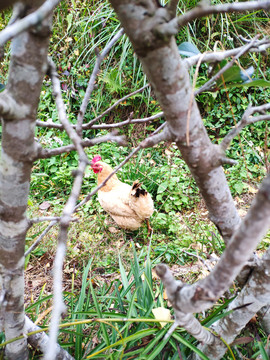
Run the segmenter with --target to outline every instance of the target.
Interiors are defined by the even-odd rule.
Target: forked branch
[[[46,0],[42,6],[35,11],[23,18],[8,26],[3,30],[1,31],[0,36],[0,47],[2,46],[9,40],[20,34],[31,27],[39,24],[51,14],[53,10],[61,0]]]
[[[226,13],[235,12],[244,12],[258,10],[266,10],[266,11],[270,9],[270,1],[268,0],[266,1],[257,1],[235,2],[227,4],[210,5],[208,1],[200,1],[198,5],[194,8],[182,15],[177,17],[170,21],[157,26],[155,30],[162,36],[170,36],[177,35],[180,28],[188,24],[196,19],[214,14]]]
[[[263,182],[246,216],[239,227],[234,234],[219,262],[210,274],[203,280],[193,285],[187,285],[174,279],[166,265],[157,265],[157,272],[166,288],[167,295],[176,310],[185,313],[196,313],[207,309],[212,306],[217,299],[225,292],[251,256],[258,243],[268,231],[270,227],[270,173]]]
[[[233,49],[221,51],[205,52],[207,53],[200,54],[187,58],[183,60],[183,63],[189,68],[194,65],[196,65],[199,61],[202,63],[213,63],[220,62],[223,60],[236,55],[243,50],[245,45],[241,46]],[[270,46],[270,39],[265,37],[264,39],[258,40],[258,39],[255,41],[250,49],[247,50],[250,52],[258,53],[265,52]],[[250,43],[250,38],[246,43]]]
[[[241,131],[245,126],[261,121],[265,121],[270,120],[270,113],[266,114],[265,112],[270,110],[270,103],[259,106],[253,108],[250,104],[244,113],[242,117],[242,118],[232,130],[226,135],[220,144],[220,148],[224,151],[228,148],[231,142]],[[261,115],[254,116],[252,115],[256,113],[261,113]]]

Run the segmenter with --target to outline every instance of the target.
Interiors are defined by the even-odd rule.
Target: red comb
[[[95,163],[101,160],[101,156],[99,155],[98,155],[94,156],[94,158],[92,159],[92,163]]]

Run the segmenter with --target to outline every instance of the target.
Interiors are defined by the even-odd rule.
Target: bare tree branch
[[[235,61],[244,54],[249,51],[250,48],[253,47],[254,44],[258,38],[258,36],[257,36],[251,41],[247,45],[243,46],[236,56],[234,56],[232,60],[229,62],[222,68],[208,81],[199,89],[196,91],[195,91],[194,95],[197,95],[210,88],[208,87],[213,83],[227,70],[234,65]]]
[[[65,105],[63,99],[61,95],[61,87],[58,74],[56,70],[55,64],[53,62],[49,57],[48,59],[50,75],[52,80],[53,91],[55,98],[58,111],[59,119],[66,131],[69,137],[73,143],[82,161],[88,162],[87,156],[86,155],[81,144],[81,139],[68,121],[65,109]]]
[[[62,295],[62,271],[66,248],[68,228],[70,222],[72,218],[71,217],[74,212],[77,200],[79,196],[82,184],[85,168],[89,162],[81,144],[81,138],[72,127],[68,121],[63,100],[61,94],[60,82],[54,64],[51,59],[48,60],[50,67],[50,73],[60,121],[63,125],[68,135],[72,141],[79,155],[79,168],[72,173],[75,177],[71,193],[62,213],[60,221],[60,230],[58,240],[58,245],[54,265],[54,281],[53,285],[54,291],[52,316],[50,328],[50,332],[48,348],[44,356],[44,360],[55,360],[55,353],[57,345],[57,340],[60,318],[65,308]]]
[[[39,222],[54,221],[58,221],[56,222],[60,221],[60,217],[56,217],[50,216],[46,217],[45,215],[45,217],[33,218],[29,220],[29,227],[30,227],[34,224],[41,223]]]
[[[36,241],[25,251],[24,255],[25,257],[31,253],[39,244],[44,237],[49,231],[53,226],[57,224],[59,220],[57,220],[59,219],[51,221],[51,222],[47,227],[40,235]]]
[[[202,64],[203,63],[212,63],[219,62],[227,58],[232,56],[236,56],[243,48],[246,45],[243,45],[243,46],[229,50],[208,52],[203,54],[199,54],[185,59],[183,59],[183,63],[189,68],[194,65],[201,59]],[[253,52],[257,53],[266,51],[270,46],[270,39],[268,38],[264,38],[261,40],[257,40],[249,50],[249,52]],[[251,42],[249,38],[248,43]]]
[[[124,29],[122,28],[121,28],[105,47],[101,53],[97,55],[97,57],[94,68],[89,81],[84,98],[81,105],[79,113],[77,119],[77,123],[76,130],[78,134],[78,135],[82,136],[82,126],[84,117],[90,97],[94,88],[95,80],[100,71],[100,67],[103,60],[113,46],[119,39],[124,33]]]
[[[45,19],[51,14],[53,10],[60,1],[61,0],[47,0],[37,10],[23,18],[23,19],[17,21],[13,24],[7,27],[3,30],[1,31],[0,36],[0,46],[4,45],[7,41],[11,39],[33,26],[35,26],[41,23],[41,21]]]
[[[156,1],[143,1],[139,3],[135,0],[130,0],[128,4],[125,0],[110,0],[133,46],[162,109],[167,123],[168,129],[181,153],[195,179],[197,184],[206,203],[210,218],[216,225],[226,242],[228,242],[241,221],[230,192],[222,167],[217,167],[213,161],[216,156],[214,146],[208,136],[197,105],[194,98],[190,108],[190,99],[194,91],[190,83],[190,78],[186,68],[182,63],[175,40],[171,37],[162,37],[155,30],[158,24],[168,20],[167,8],[161,8]],[[186,139],[187,115],[190,110],[189,138],[190,144],[189,147]],[[129,12],[128,6],[133,6],[133,13]]]
[[[174,140],[171,134],[168,130],[167,125],[167,124],[165,121],[159,128],[159,130],[164,130],[160,133],[158,133],[151,135],[146,139],[142,141],[141,146],[143,148],[154,147],[152,146],[156,145],[162,141],[174,141]]]
[[[244,113],[241,120],[240,120],[234,128],[230,130],[230,131],[224,138],[220,144],[220,148],[224,151],[228,148],[233,138],[237,136],[245,126],[252,124],[256,122],[266,120],[270,120],[270,114],[266,114],[257,116],[251,116],[255,113],[263,113],[268,110],[270,110],[270,103],[259,106],[253,108],[250,104]]]
[[[167,9],[169,12],[172,18],[174,18],[177,14],[177,8],[179,1],[180,0],[170,0],[170,2],[166,5]]]
[[[0,184],[0,229],[0,292],[4,294],[4,300],[0,309],[0,320],[3,324],[7,344],[5,348],[5,359],[28,359],[27,342],[25,338],[9,343],[11,339],[20,337],[24,331],[24,303],[23,299],[24,291],[24,254],[25,238],[28,227],[28,221],[26,217],[26,212],[32,163],[32,154],[35,150],[34,132],[35,126],[35,116],[38,104],[43,79],[47,66],[47,56],[51,19],[51,10],[47,18],[42,21],[42,16],[39,20],[39,26],[32,30],[25,31],[13,39],[11,47],[11,56],[8,80],[5,94],[12,97],[18,104],[15,108],[15,112],[22,110],[21,117],[9,111],[5,112],[7,116],[1,116],[2,132],[0,175],[1,179]],[[39,6],[40,1],[32,1],[27,11],[35,13]],[[3,111],[2,100],[1,105]]]
[[[193,313],[205,310],[211,306],[222,294],[232,282],[245,264],[251,256],[258,243],[268,231],[270,226],[270,173],[263,182],[246,216],[238,229],[233,236],[220,260],[211,273],[203,280],[191,286],[175,280],[166,265],[158,265],[156,269],[158,274],[165,285],[168,298],[172,302],[174,309],[187,313]]]
[[[157,26],[155,29],[160,35],[165,36],[172,36],[177,34],[180,28],[188,24],[192,21],[199,18],[210,15],[214,14],[236,12],[245,12],[253,10],[270,10],[270,1],[268,0],[266,1],[256,1],[236,2],[227,4],[209,5],[207,1],[200,1],[198,5],[194,8],[182,15],[166,23]]]
[[[93,139],[89,139],[81,141],[81,145],[83,148],[87,147],[91,147],[98,144],[105,142],[109,142],[109,141],[118,143],[119,145],[126,146],[127,144],[126,140],[124,135],[118,135],[118,131],[115,130],[110,133],[103,136],[97,137]],[[76,149],[75,145],[71,144],[66,146],[61,147],[52,149],[43,148],[39,145],[37,150],[36,159],[47,158],[48,158],[65,153],[72,151],[75,151]]]
[[[112,110],[118,105],[122,102],[136,94],[141,92],[145,89],[151,85],[149,84],[147,84],[145,85],[139,89],[125,96],[118,100],[111,106],[107,109],[101,114],[96,117],[96,118],[92,120],[88,123],[84,124],[83,127],[84,130],[92,128],[92,125],[99,120],[108,113]]]
[[[57,346],[57,340],[59,325],[60,318],[65,309],[65,305],[63,301],[62,288],[62,273],[63,265],[66,249],[66,245],[68,234],[68,227],[71,220],[71,217],[75,210],[76,202],[80,194],[81,187],[85,169],[88,162],[85,157],[81,157],[74,181],[71,193],[63,211],[60,222],[60,231],[58,239],[58,245],[55,258],[54,265],[54,279],[53,286],[54,292],[52,317],[50,326],[49,343],[48,348],[44,356],[44,360],[55,360],[55,353]]]
[[[187,314],[182,312],[177,309],[175,309],[175,322],[169,330],[165,337],[166,338],[171,335],[177,326],[183,327],[185,330],[200,342],[210,345],[215,341],[215,336],[198,321],[193,314]]]
[[[42,353],[45,353],[49,345],[49,339],[46,333],[44,332],[40,332],[35,334],[27,336],[28,343],[32,345],[35,349],[39,349]],[[74,358],[65,350],[59,345],[57,344],[55,351],[56,351],[56,360],[74,360]],[[28,333],[32,333],[39,330],[41,329],[36,325],[26,316],[25,317],[25,331]]]
[[[95,129],[106,129],[117,128],[122,127],[126,125],[140,123],[146,123],[153,120],[157,119],[163,116],[165,114],[162,112],[160,112],[156,114],[149,117],[138,119],[129,119],[119,123],[107,124],[94,125],[90,128]]]
[[[75,210],[76,202],[80,194],[81,187],[84,173],[88,161],[86,161],[85,157],[81,157],[79,165],[78,170],[76,170],[76,177],[75,177],[72,189],[71,194],[64,208],[63,213],[61,217],[60,224],[60,231],[58,239],[58,245],[55,259],[54,264],[54,290],[53,305],[52,318],[50,328],[49,345],[48,350],[45,355],[44,360],[55,360],[55,350],[57,346],[57,339],[60,319],[61,315],[65,309],[62,294],[62,271],[63,265],[66,249],[66,244],[68,233],[68,227],[71,220],[71,216]]]
[[[104,123],[99,125],[92,125],[96,120],[97,118],[87,124],[83,124],[82,127],[83,130],[92,129],[111,129],[118,128],[122,127],[126,125],[140,123],[145,123],[159,118],[165,115],[162,111],[158,113],[149,117],[138,119],[129,119],[118,123],[108,124]],[[63,126],[62,124],[58,124],[51,122],[45,122],[37,120],[36,125],[41,127],[54,128],[61,130],[63,130]],[[73,128],[77,127],[75,125],[71,124],[72,128]]]
[[[269,265],[270,259],[270,251],[268,249],[253,271],[247,283],[235,299],[230,304],[228,308],[228,315],[225,317],[217,321],[213,326],[213,330],[229,344],[231,344],[235,338],[258,311],[264,306],[269,305],[270,291]],[[202,344],[198,347],[203,351],[203,353],[211,358],[216,358],[220,359],[225,353],[227,349],[226,345],[222,342],[220,342],[213,347],[209,346],[206,344]],[[243,306],[248,303],[249,305]],[[257,279],[260,279],[258,283]]]
[[[66,249],[65,242],[59,241],[57,248],[54,264],[54,272],[53,295],[54,293],[53,300],[53,306],[52,315],[49,334],[49,338],[47,346],[45,349],[44,360],[54,360],[56,357],[56,350],[58,346],[57,341],[59,325],[59,321],[61,316],[64,312],[66,308],[63,300],[62,287],[62,283],[63,265]],[[63,232],[61,233],[66,240],[67,232],[67,226]]]

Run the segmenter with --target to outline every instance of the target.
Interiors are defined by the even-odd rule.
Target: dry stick
[[[219,71],[207,82],[199,89],[196,91],[194,93],[195,96],[208,89],[211,84],[215,81],[227,70],[232,66],[233,66],[234,62],[251,48],[254,44],[258,38],[258,36],[256,36],[250,43],[242,47],[242,48],[237,55],[233,57],[233,59],[229,62]]]
[[[256,122],[266,120],[270,120],[270,114],[268,114],[252,117],[253,114],[257,112],[263,112],[267,110],[270,110],[270,103],[255,107],[248,106],[248,107],[244,113],[241,120],[236,124],[234,128],[230,130],[230,131],[223,139],[219,146],[220,146],[223,151],[224,151],[228,148],[230,143],[233,139],[234,137],[238,135],[245,126],[252,124]]]
[[[38,223],[46,221],[50,221],[50,223],[47,227],[41,234],[38,238],[24,254],[25,257],[31,253],[39,244],[44,237],[54,225],[58,223],[61,219],[60,217],[42,217],[40,218],[36,218],[29,220],[29,227],[31,227],[34,223]],[[73,222],[75,222],[79,220],[80,219],[75,218],[70,220]]]
[[[147,84],[145,85],[139,89],[123,97],[117,101],[110,107],[103,112],[103,113],[99,115],[94,119],[87,123],[82,126],[84,130],[92,128],[92,125],[99,120],[108,113],[112,110],[118,105],[122,102],[136,94],[141,92],[151,85],[149,84]],[[119,124],[121,124],[120,122]]]
[[[200,2],[198,6],[175,19],[172,21],[176,21],[179,28],[188,24],[192,21],[197,19],[201,17],[207,16],[212,14],[216,14],[234,12],[245,12],[255,10],[262,10],[260,9],[269,10],[270,8],[270,0],[266,1],[249,1],[238,3],[211,5],[205,4],[204,2]]]
[[[81,187],[85,169],[87,164],[85,160],[80,160],[79,166],[77,171],[77,175],[75,178],[72,189],[71,194],[63,211],[63,215],[61,217],[60,226],[60,230],[57,249],[54,264],[54,278],[53,287],[54,291],[52,316],[51,320],[49,338],[49,345],[46,353],[43,360],[55,360],[55,353],[57,346],[57,341],[59,326],[60,318],[62,314],[65,310],[65,305],[63,301],[62,290],[62,277],[63,265],[65,256],[66,248],[66,242],[68,235],[68,228],[70,220],[75,208],[76,202],[80,194]]]
[[[89,81],[85,95],[81,105],[79,113],[77,119],[77,123],[76,130],[79,135],[82,136],[82,126],[84,117],[90,97],[94,88],[95,80],[100,71],[100,66],[103,60],[113,46],[119,39],[124,33],[124,29],[122,27],[117,33],[105,47],[101,53],[97,55],[97,57],[93,71],[89,80]]]
[[[141,148],[142,150],[142,144],[146,139],[145,139],[126,157],[124,161],[122,161],[106,179],[90,193],[87,195],[85,199],[80,202],[75,208],[76,212],[77,210],[77,209],[83,205],[91,199],[93,195],[97,193],[99,189],[103,187],[110,178],[121,168],[128,162],[130,158],[134,156]],[[161,130],[165,127],[166,123],[163,123],[160,127],[153,132],[147,139],[155,135]]]
[[[14,24],[10,25],[3,30],[0,34],[0,46],[2,46],[9,40],[13,38],[32,26],[35,26],[41,23],[42,19],[43,20],[51,14],[53,10],[60,1],[61,0],[48,0],[44,2],[42,6],[32,13],[28,15],[22,19],[15,22]]]

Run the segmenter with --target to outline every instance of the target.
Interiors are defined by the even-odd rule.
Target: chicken
[[[149,193],[145,190],[141,188],[141,184],[137,179],[132,186],[120,181],[115,173],[98,192],[98,200],[103,208],[114,220],[121,228],[132,230],[137,230],[146,220],[148,232],[152,230],[149,223],[149,219],[154,210],[154,206],[153,201]],[[101,161],[101,157],[96,154],[91,163],[92,170],[97,174],[98,186],[112,173],[113,169],[106,163]]]

